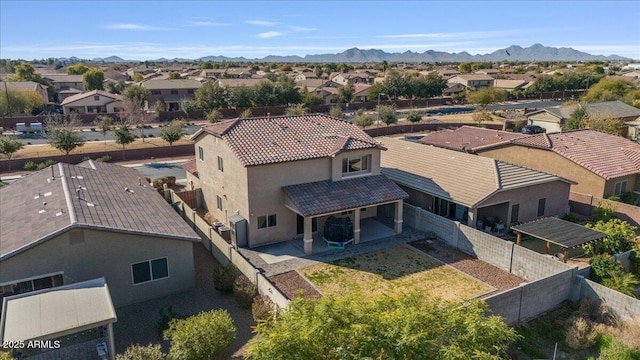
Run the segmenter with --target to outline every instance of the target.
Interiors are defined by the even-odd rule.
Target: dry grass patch
[[[337,296],[355,293],[359,293],[375,296],[382,294],[391,295],[404,294],[414,291],[422,292],[430,298],[440,298],[446,301],[455,301],[475,297],[493,289],[486,284],[465,275],[460,272],[406,246],[402,245],[324,264],[318,264],[299,270],[304,275],[325,294]]]

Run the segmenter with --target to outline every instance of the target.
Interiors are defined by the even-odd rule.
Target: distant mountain
[[[323,54],[307,55],[303,57],[294,55],[286,56],[269,55],[260,59],[248,59],[244,57],[206,56],[194,60],[206,62],[246,62],[250,61],[265,62],[297,62],[320,63],[337,62],[346,63],[375,63],[384,61],[391,62],[424,62],[428,63],[441,62],[487,62],[510,61],[579,61],[600,60],[604,61],[633,60],[628,58],[616,55],[605,56],[601,55],[594,55],[569,48],[563,48],[548,47],[537,43],[525,48],[515,45],[486,54],[480,54],[472,55],[465,51],[458,53],[452,53],[429,50],[421,52],[406,51],[402,53],[388,53],[382,50],[374,49],[362,50],[355,47],[336,54]],[[97,58],[92,60],[99,62],[139,62],[139,60],[124,60],[116,55],[105,58]],[[171,59],[161,58],[154,60],[149,60],[155,62],[192,62],[192,59],[178,58]],[[77,62],[82,60],[74,57],[68,59],[62,58],[57,60],[71,62]]]

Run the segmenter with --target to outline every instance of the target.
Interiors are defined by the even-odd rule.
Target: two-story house
[[[359,243],[361,219],[375,217],[379,206],[387,206],[385,213],[394,213],[394,231],[399,234],[402,230],[402,203],[409,196],[393,182],[380,173],[380,154],[384,147],[353,124],[322,114],[307,114],[294,116],[260,117],[228,120],[205,126],[191,137],[195,141],[197,178],[191,173],[188,178],[201,188],[206,207],[220,222],[229,223],[229,216],[238,215],[247,220],[247,246],[254,247],[286,241],[302,236],[305,253],[312,253],[313,232],[321,231],[328,216],[340,217],[349,216],[353,222],[355,244]]]
[[[58,96],[58,100],[61,102],[67,97],[75,95],[81,93],[85,90],[83,79],[83,75],[52,74],[47,74],[49,75],[44,75],[45,78],[51,80],[53,83],[54,89]]]
[[[452,77],[446,81],[451,84],[459,83],[467,88],[474,88],[474,89],[486,87],[492,87],[494,83],[494,78],[490,76],[482,74],[461,74]]]
[[[196,80],[190,79],[183,79],[163,80],[151,79],[141,83],[141,85],[149,90],[150,94],[148,100],[148,107],[152,106],[158,102],[165,104],[166,111],[176,111],[180,109],[180,104],[182,101],[195,99],[195,93],[202,85],[202,83]]]
[[[110,93],[106,91],[98,90],[92,90],[92,91],[75,95],[64,99],[61,105],[63,108],[64,114],[76,113],[83,114],[93,114],[97,113],[112,114],[122,111],[122,100],[120,95]]]

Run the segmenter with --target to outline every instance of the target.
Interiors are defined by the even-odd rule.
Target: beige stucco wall
[[[533,115],[527,117],[528,124],[541,126],[541,127],[545,128],[547,133],[556,132],[561,131],[560,119],[546,112]]]
[[[511,217],[511,206],[519,203],[518,222],[527,222],[539,218],[537,215],[539,199],[545,198],[545,210],[544,215],[539,217],[564,216],[567,212],[569,205],[570,184],[560,181],[555,181],[547,183],[529,186],[511,190],[503,191],[497,193],[488,198],[477,206],[478,208],[507,201],[509,202],[508,217],[500,219],[509,224],[512,222]]]
[[[578,184],[571,186],[571,191],[593,195],[598,197],[602,197],[605,189],[605,180],[592,172],[581,166],[551,151],[540,149],[516,145],[511,145],[480,152],[478,152],[479,155],[489,157],[507,162],[521,165],[530,168],[558,175],[566,179],[572,180]]]
[[[631,174],[633,175],[622,176],[624,177],[613,178],[605,182],[604,198],[611,196],[615,194],[615,184],[623,181],[627,181],[626,192],[628,192],[636,190],[637,174]]]
[[[105,277],[115,306],[120,306],[189,289],[194,286],[193,243],[189,241],[168,239],[100,231],[79,229],[67,232],[0,263],[0,283],[4,283],[64,271],[64,283],[68,284],[101,277]],[[167,256],[168,261],[169,277],[155,281],[133,285],[131,264],[155,259]],[[71,240],[79,238],[84,241]]]

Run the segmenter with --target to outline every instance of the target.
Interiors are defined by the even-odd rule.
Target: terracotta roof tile
[[[303,115],[268,117],[261,117],[229,120],[205,126],[191,137],[195,139],[204,133],[212,134],[225,140],[241,162],[246,166],[251,166],[326,157],[344,151],[381,147],[380,144],[356,126],[344,121],[322,114],[307,114]]]
[[[425,144],[453,150],[473,153],[481,149],[497,146],[518,138],[527,137],[527,135],[516,133],[469,126],[463,126],[454,130],[444,130],[430,133],[422,138],[420,142]]]

